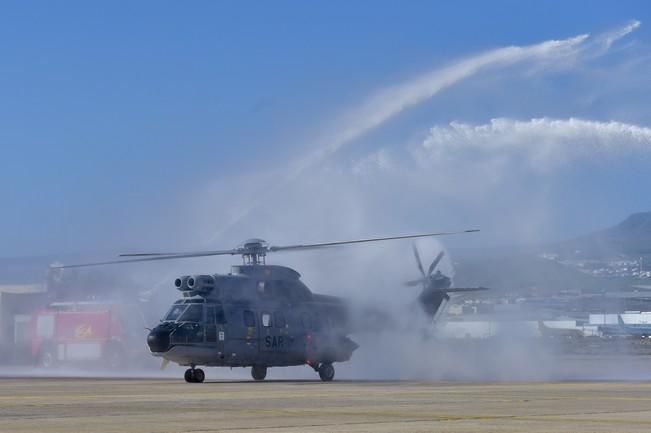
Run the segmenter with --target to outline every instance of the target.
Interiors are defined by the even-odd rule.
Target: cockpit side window
[[[244,325],[247,327],[254,327],[255,325],[255,316],[253,312],[249,310],[245,310],[243,313]]]
[[[185,310],[187,307],[187,305],[174,305],[170,310],[165,319],[167,321],[176,321],[181,315]]]
[[[197,304],[190,304],[185,312],[181,316],[177,321],[184,322],[203,322],[203,305]]]

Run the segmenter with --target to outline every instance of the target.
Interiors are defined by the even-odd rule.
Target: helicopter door
[[[206,317],[204,330],[205,334],[205,341],[208,346],[216,348],[218,352],[223,353],[225,336],[224,326],[226,322],[223,307],[220,305],[206,305]]]
[[[228,321],[229,325],[228,330],[225,334],[224,345],[224,354],[229,363],[233,365],[250,365],[257,360],[258,352],[259,335],[255,311],[246,309],[235,308],[229,312]],[[218,331],[218,339],[221,338]]]

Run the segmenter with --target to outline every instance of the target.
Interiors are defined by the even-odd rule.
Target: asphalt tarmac
[[[651,432],[651,383],[631,382],[520,382],[511,383],[389,382],[336,381],[331,383],[312,381],[268,381],[257,383],[250,381],[208,381],[202,384],[188,384],[180,379],[16,378],[2,378],[0,382],[0,432],[215,432],[244,431],[277,432],[469,432]]]

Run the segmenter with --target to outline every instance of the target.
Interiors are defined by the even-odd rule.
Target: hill
[[[623,221],[614,226],[559,243],[544,246],[499,248],[457,254],[455,286],[485,286],[494,288],[498,291],[555,293],[561,291],[595,292],[630,289],[632,284],[639,284],[649,279],[639,280],[630,272],[634,266],[641,267],[641,261],[645,264],[644,269],[651,268],[651,212],[634,213]],[[603,277],[590,272],[586,263],[594,267],[608,269],[621,268],[629,271],[620,273],[615,277]]]
[[[534,250],[514,250],[497,254],[489,252],[483,257],[460,258],[455,266],[456,276],[454,280],[456,286],[463,287],[485,286],[494,289],[499,292],[540,293],[556,293],[562,291],[596,292],[627,289],[630,284],[630,280],[600,278],[584,273],[570,266],[565,265],[558,262],[540,257]]]
[[[617,257],[621,257],[635,259],[641,257],[651,257],[651,212],[634,213],[620,223],[612,227],[575,238],[557,245],[556,252],[566,259],[589,259],[600,260]]]

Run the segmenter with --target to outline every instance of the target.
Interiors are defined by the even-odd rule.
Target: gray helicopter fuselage
[[[148,344],[153,354],[182,365],[199,366],[285,366],[340,362],[349,360],[357,346],[348,336],[350,332],[348,310],[340,298],[312,293],[301,281],[299,273],[285,266],[251,265],[234,266],[231,273],[189,277],[177,279],[177,288],[183,292],[183,297],[175,302],[160,324],[148,335]]]
[[[234,267],[230,274],[185,276],[176,279],[174,284],[183,294],[183,298],[176,301],[159,325],[150,331],[146,341],[152,354],[188,367],[183,378],[189,383],[202,383],[206,374],[195,366],[252,366],[251,373],[254,380],[264,380],[269,366],[309,365],[317,372],[322,381],[332,381],[335,373],[332,363],[349,360],[358,345],[348,337],[353,327],[348,308],[340,298],[312,293],[300,280],[300,275],[290,268],[279,266],[266,266],[265,261],[266,254],[283,251],[301,251],[346,245],[474,232],[479,231],[474,229],[457,232],[434,232],[293,245],[270,245],[262,239],[249,239],[236,248],[209,251],[128,253],[120,255],[120,259],[68,265],[55,265],[51,268],[68,268],[227,255],[241,255],[244,265]],[[427,284],[443,253],[439,253],[426,274],[415,246],[414,252],[422,278],[406,283],[425,287],[418,299],[431,310],[439,310],[442,301],[448,299],[448,292],[477,290],[473,289],[446,288],[435,292]],[[391,324],[386,315],[372,310],[366,310],[366,317],[357,321],[357,329],[380,329],[377,323]]]

